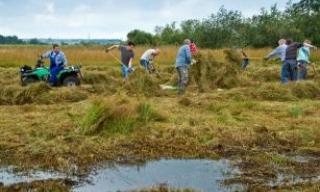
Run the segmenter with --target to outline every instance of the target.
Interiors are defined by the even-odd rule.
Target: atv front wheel
[[[21,81],[21,85],[24,86],[28,86],[26,85],[32,84],[38,82],[38,80],[32,77],[23,77]]]
[[[63,83],[62,81],[63,86],[69,87],[78,86],[80,85],[80,79],[78,77],[74,76],[67,76],[69,77],[64,78]]]

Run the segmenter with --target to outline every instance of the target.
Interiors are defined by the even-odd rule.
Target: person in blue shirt
[[[179,95],[183,95],[185,92],[186,87],[188,82],[188,69],[192,61],[192,56],[190,48],[191,41],[189,39],[185,39],[187,40],[184,40],[184,45],[181,46],[177,54],[176,61],[176,67],[178,75],[178,81]]]
[[[298,62],[299,72],[298,76],[298,80],[305,80],[307,77],[307,64],[308,66],[311,62],[310,61],[310,47],[305,45],[299,49],[298,54],[297,60]],[[308,44],[311,45],[311,41],[305,39],[304,44]],[[317,47],[312,47],[315,48]]]
[[[68,63],[64,53],[61,50],[60,52],[60,48],[58,44],[53,44],[53,46],[52,50],[45,53],[40,57],[43,59],[50,59],[50,82],[52,86],[56,86],[58,82],[57,75],[58,75],[60,71],[62,71],[67,64]]]
[[[287,67],[285,62],[286,58],[286,52],[288,45],[287,47],[286,40],[284,39],[280,39],[278,42],[278,44],[279,46],[266,56],[264,59],[267,60],[271,59],[275,57],[279,57],[280,58],[282,63],[281,74],[281,81],[284,83],[286,83],[287,73]]]

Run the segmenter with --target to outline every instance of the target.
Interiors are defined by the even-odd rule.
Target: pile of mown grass
[[[20,83],[19,74],[19,73],[18,69],[14,68],[0,68],[0,84],[3,85],[12,85]]]
[[[106,100],[98,99],[94,101],[91,106],[86,112],[83,118],[78,120],[79,128],[80,133],[87,135],[93,135],[102,133],[109,134],[124,134],[126,135],[132,133],[134,129],[144,125],[149,122],[160,121],[164,121],[166,118],[161,114],[156,111],[151,104],[142,101],[139,103],[136,102],[118,95],[116,95]]]
[[[300,81],[302,82],[293,83],[285,85],[278,83],[265,83],[258,86],[247,87],[243,88],[238,88],[231,90],[224,91],[220,93],[218,93],[219,97],[232,99],[237,100],[247,100],[254,99],[258,100],[279,101],[296,101],[300,99],[316,99],[320,98],[320,91],[319,84],[314,81]]]
[[[202,91],[206,89],[227,88],[227,89],[236,87],[243,84],[243,80],[240,75],[241,71],[240,64],[241,66],[241,58],[238,53],[233,50],[225,50],[224,53],[226,62],[220,62],[215,59],[213,55],[209,54],[203,55],[200,54],[194,58],[198,61],[191,68],[191,78],[195,81],[198,86],[200,91]]]
[[[89,86],[91,87],[87,87],[86,90],[91,93],[101,95],[111,95],[117,92],[117,89],[121,86],[121,82],[120,73],[118,75],[118,72],[114,70],[109,70],[105,71],[85,71],[83,77],[83,84],[91,85]]]
[[[164,93],[161,88],[160,86],[161,82],[161,80],[154,75],[151,75],[142,69],[137,69],[129,76],[129,80],[125,83],[124,87],[128,92],[128,94],[133,95],[155,96],[160,96],[164,95]]]
[[[268,82],[280,82],[280,64],[279,66],[261,67],[255,67],[254,70],[249,72],[248,75],[251,79],[255,81]]]
[[[116,79],[120,77],[120,73],[118,71],[111,69],[110,70],[102,71],[84,71],[83,74],[83,78],[82,80],[84,84],[99,84],[103,83],[104,84],[108,84],[115,83]]]
[[[47,83],[41,82],[42,83],[37,83],[30,85],[26,87],[14,86],[6,86],[0,90],[0,105],[20,105],[36,103],[37,104],[53,104],[59,102],[76,102],[84,100],[88,97],[87,93],[86,93],[78,88],[54,88],[50,87]]]

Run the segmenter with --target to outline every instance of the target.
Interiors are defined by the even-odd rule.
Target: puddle
[[[33,171],[32,172],[24,173],[17,173],[15,172],[13,167],[9,167],[7,168],[0,168],[0,183],[5,186],[7,186],[19,183],[30,183],[34,181],[48,180],[51,179],[64,179],[69,178],[65,175],[60,173],[54,172]]]
[[[238,169],[231,166],[229,160],[221,160],[217,161],[207,160],[162,160],[158,161],[154,161],[148,162],[142,166],[116,165],[112,167],[108,166],[102,168],[91,174],[88,178],[90,182],[81,184],[73,189],[74,192],[99,191],[111,192],[150,188],[150,187],[165,184],[171,188],[184,189],[188,188],[205,192],[224,191],[233,191],[242,189],[240,185],[228,186],[228,188],[222,186],[221,181],[232,176],[233,173],[239,173]]]

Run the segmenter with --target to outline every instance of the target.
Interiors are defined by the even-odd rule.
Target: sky
[[[174,21],[179,22],[189,19],[204,19],[217,12],[222,5],[229,10],[238,10],[242,12],[244,16],[249,17],[259,13],[262,7],[269,8],[276,3],[282,11],[286,6],[288,0],[0,0],[0,34],[5,35],[16,35],[20,38],[66,38],[73,39],[78,38],[85,39],[90,38],[92,39],[97,38],[108,39],[112,38],[125,40],[127,33],[134,29],[139,29],[153,33],[156,26],[163,26]],[[294,3],[299,0],[293,0]]]

